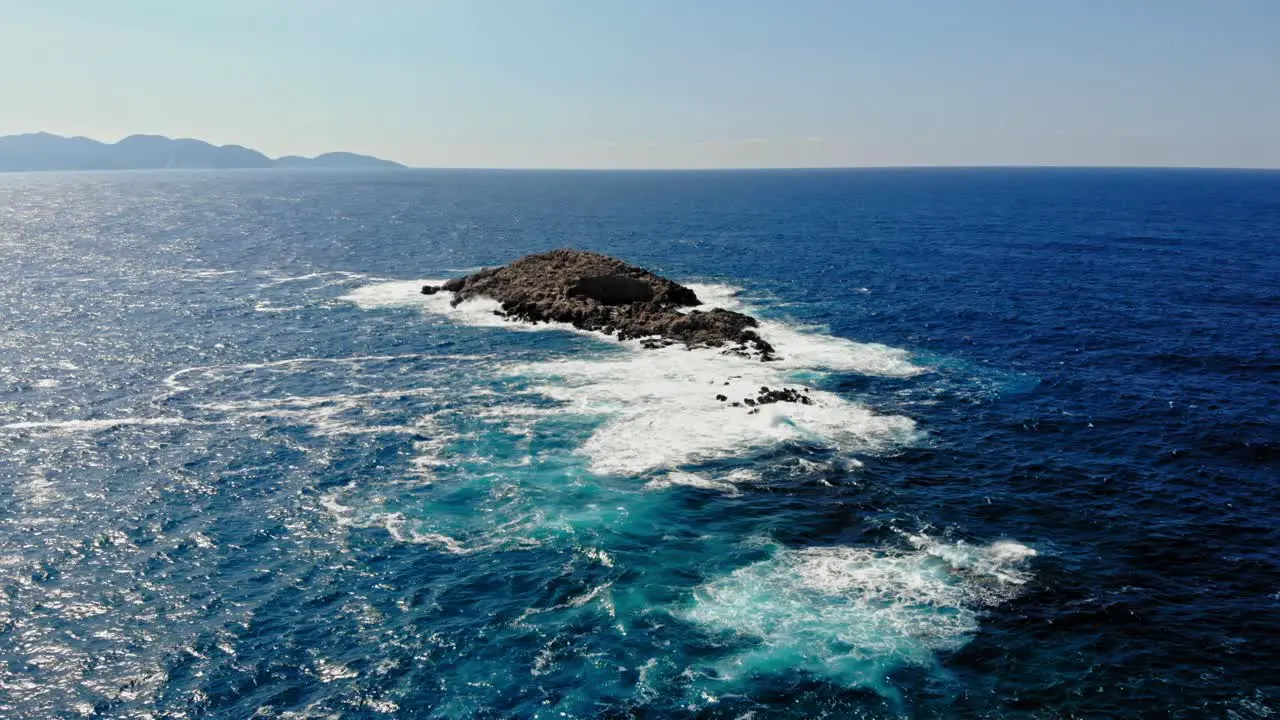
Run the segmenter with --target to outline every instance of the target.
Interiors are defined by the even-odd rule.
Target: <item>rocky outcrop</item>
[[[807,387],[802,392],[791,388],[773,389],[762,386],[755,400],[755,405],[761,405],[785,402],[800,403],[806,405],[813,404],[809,396]]]
[[[752,408],[749,412],[754,415],[759,412],[760,406],[782,402],[795,403],[806,405],[812,405],[813,401],[809,396],[808,387],[799,392],[793,388],[772,389],[763,385],[754,397],[748,396],[739,401],[733,401],[729,403],[731,407],[744,407]],[[723,394],[716,394],[715,399],[722,402],[728,402],[729,398]]]
[[[774,359],[773,348],[755,332],[758,322],[749,315],[718,308],[709,311],[693,310],[702,303],[691,289],[620,260],[593,252],[564,249],[527,256],[502,267],[485,269],[466,277],[453,279],[440,286],[423,286],[422,293],[452,292],[454,305],[476,297],[489,297],[502,303],[501,316],[527,322],[565,322],[581,329],[603,332],[623,340],[641,339],[644,347],[653,348],[679,343],[692,347],[721,347],[727,352],[769,360]]]

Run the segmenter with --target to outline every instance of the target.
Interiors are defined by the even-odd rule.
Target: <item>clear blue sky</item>
[[[0,0],[0,134],[41,130],[113,140],[138,131],[252,146],[273,155],[352,149],[423,166],[572,167],[684,167],[1044,164],[1280,167],[1280,0],[237,0]]]

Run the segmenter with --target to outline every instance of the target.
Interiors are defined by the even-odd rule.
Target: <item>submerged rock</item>
[[[800,391],[793,388],[772,389],[762,386],[756,396],[744,398],[740,401],[734,401],[729,407],[747,407],[752,408],[748,414],[758,414],[760,406],[782,402],[812,405],[813,401],[808,394],[808,387]],[[722,402],[729,399],[723,394],[716,394],[715,399]]]
[[[799,403],[807,405],[812,404],[812,400],[807,394],[807,389],[802,393],[790,388],[784,388],[780,390],[771,390],[766,387],[762,387],[760,392],[754,401],[760,405],[781,402],[786,402]]]
[[[424,285],[423,293],[432,294],[441,290],[454,293],[453,305],[479,296],[501,301],[506,318],[529,322],[564,322],[580,329],[602,332],[622,340],[641,339],[643,347],[652,349],[678,342],[690,347],[724,347],[726,352],[767,360],[774,360],[774,349],[753,330],[759,323],[749,315],[722,309],[681,311],[702,305],[693,290],[644,269],[598,253],[565,249],[530,255],[502,267],[485,269],[468,276],[448,281],[438,288]]]

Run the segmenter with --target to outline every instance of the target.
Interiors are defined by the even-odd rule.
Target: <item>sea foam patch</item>
[[[877,343],[863,343],[826,334],[816,327],[798,327],[790,323],[760,318],[759,334],[775,346],[779,359],[774,365],[793,370],[845,371],[887,377],[909,377],[925,373],[928,369],[912,363],[909,351]],[[758,314],[756,308],[741,299],[742,288],[726,284],[688,284],[705,304],[700,309],[721,308],[749,314]]]
[[[727,458],[787,442],[807,443],[847,451],[874,451],[915,437],[915,422],[905,417],[879,414],[829,392],[810,391],[811,404],[782,402],[760,406],[756,412],[740,403],[766,387],[779,388],[792,385],[784,368],[704,349],[692,351],[675,346],[600,358],[585,358],[509,365],[506,372],[532,379],[538,391],[565,404],[565,411],[608,418],[578,450],[590,459],[593,471],[609,474],[638,474]]]
[[[337,298],[352,303],[364,310],[395,308],[414,308],[431,315],[446,317],[456,323],[480,327],[508,327],[512,329],[533,329],[537,327],[526,323],[514,323],[496,315],[494,311],[501,310],[501,302],[486,298],[475,298],[455,306],[451,305],[453,295],[449,293],[437,293],[433,295],[425,295],[420,292],[423,285],[441,285],[445,280],[416,280],[381,282],[359,287]],[[552,327],[544,324],[543,328]],[[572,327],[564,324],[564,328]]]
[[[696,588],[691,603],[675,614],[712,632],[729,633],[742,648],[715,667],[719,678],[728,681],[798,669],[850,686],[869,687],[889,692],[883,685],[886,672],[897,666],[931,664],[937,652],[960,648],[977,628],[983,610],[1016,596],[1030,577],[1024,562],[1036,552],[1020,543],[1006,541],[983,546],[950,543],[919,536],[910,538],[911,548],[821,547],[777,550],[771,558],[741,568]]]
[[[196,421],[175,417],[122,417],[117,418],[61,420],[23,421],[0,424],[0,430],[15,431],[36,431],[69,433],[80,432],[97,432],[122,427],[150,427],[201,424]]]

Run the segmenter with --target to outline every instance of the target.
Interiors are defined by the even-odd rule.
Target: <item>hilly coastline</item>
[[[201,140],[150,135],[132,135],[114,143],[106,143],[83,137],[67,137],[44,133],[0,136],[0,172],[179,169],[246,169],[261,168],[373,170],[378,169],[405,169],[404,165],[375,157],[346,152],[326,153],[313,158],[290,156],[274,159],[258,151],[238,145],[217,146]]]

